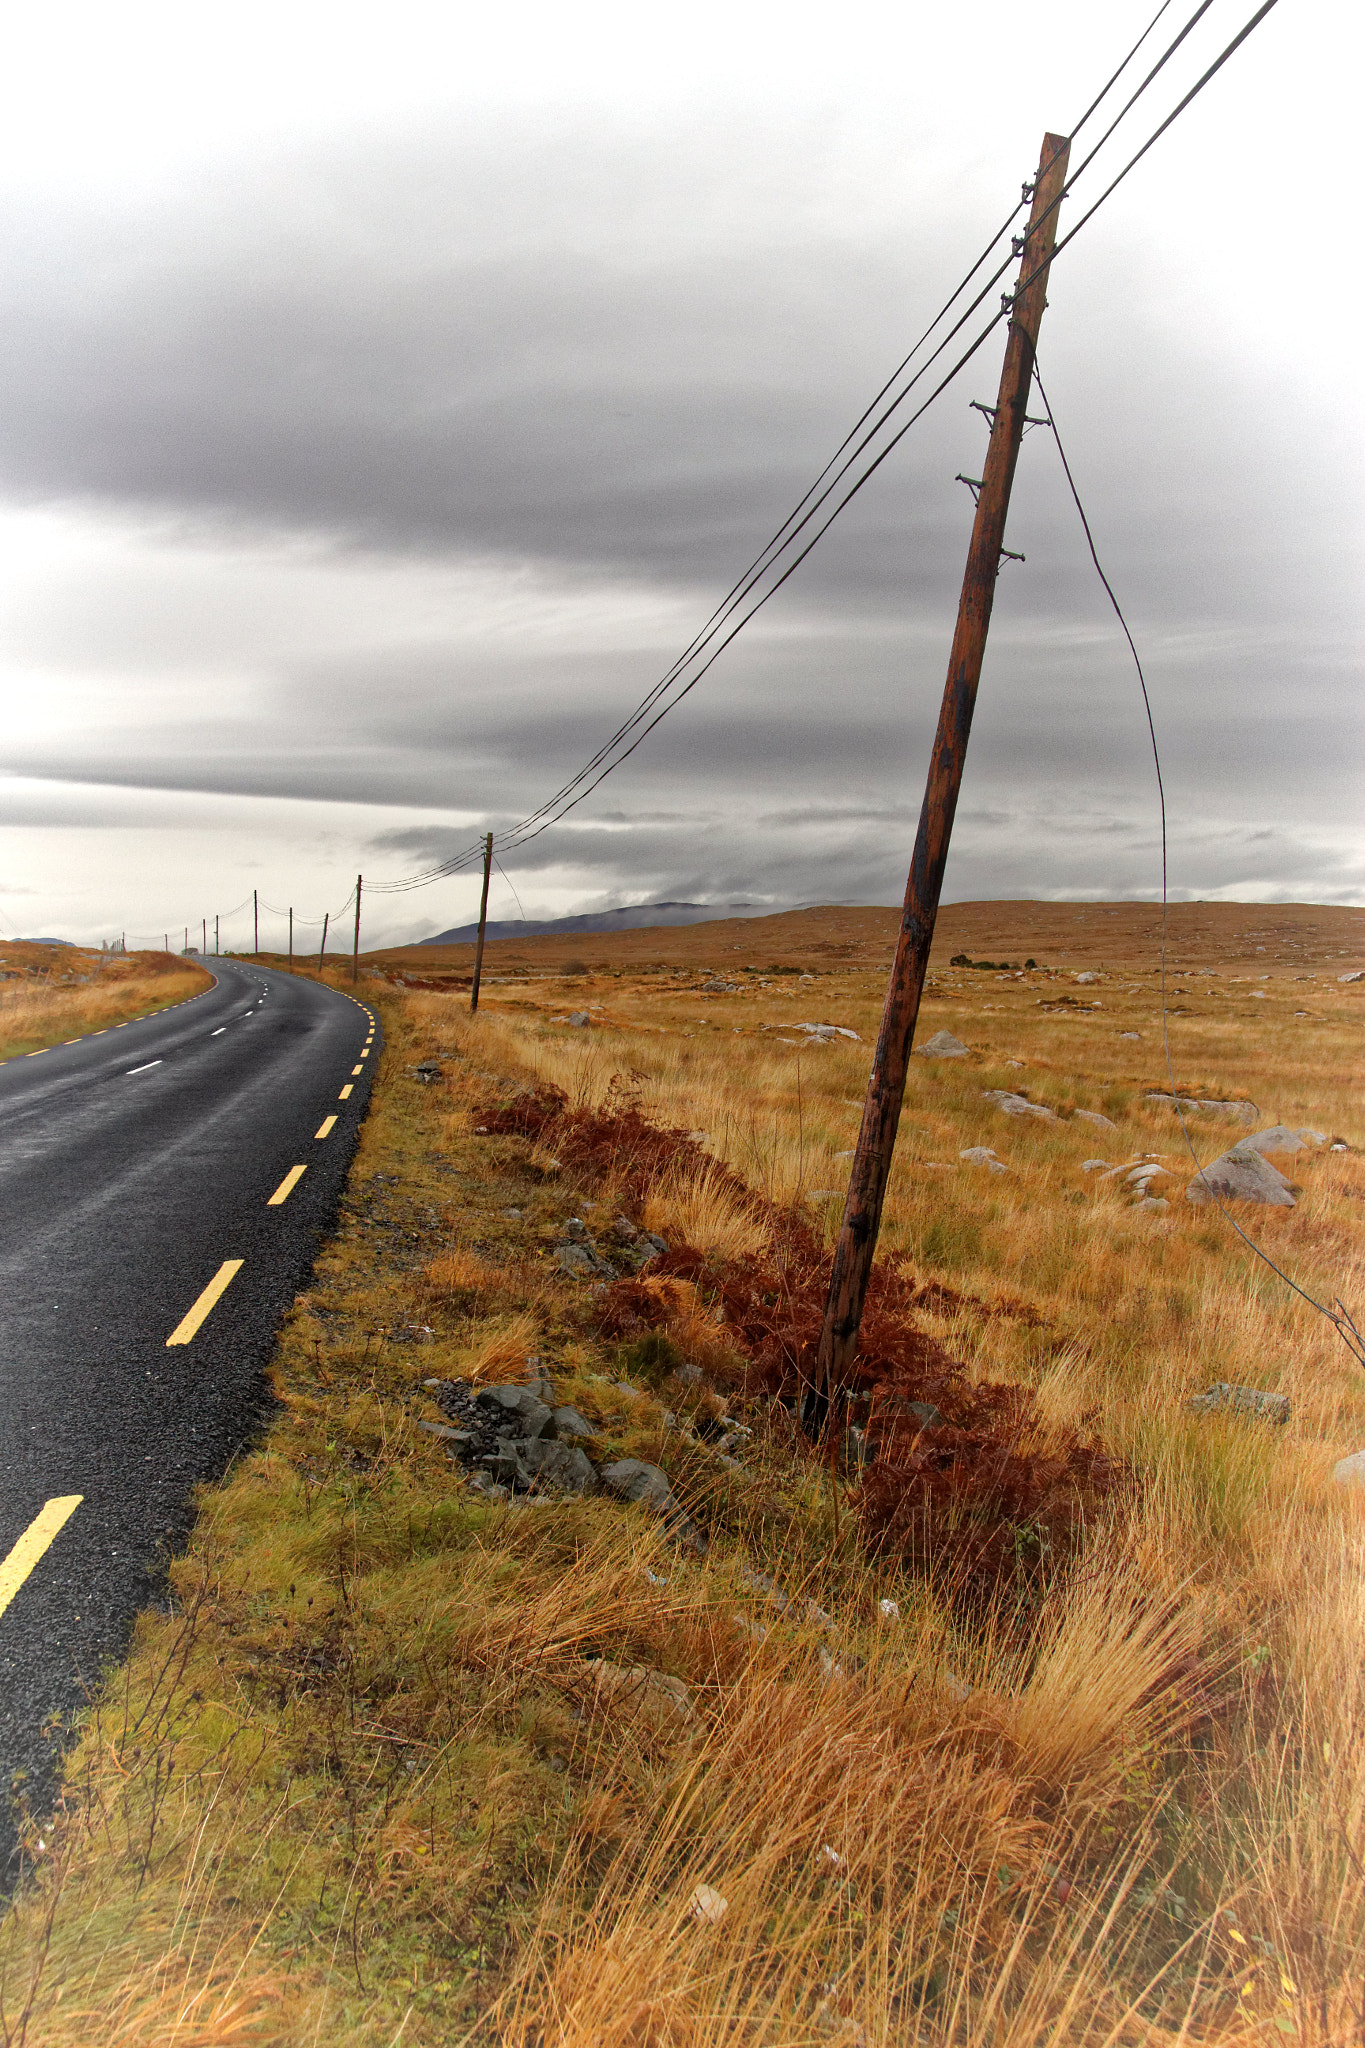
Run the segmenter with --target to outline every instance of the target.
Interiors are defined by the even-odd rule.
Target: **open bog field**
[[[0,942],[0,1062],[122,1023],[172,1005],[210,984],[202,967],[170,954],[152,952],[111,955],[85,949],[19,942]]]
[[[895,912],[852,910],[490,948],[480,1015],[467,1014],[468,949],[412,949],[363,964],[387,1041],[340,1226],[280,1337],[272,1433],[204,1498],[196,1536],[93,1706],[56,1821],[34,1816],[31,1878],[0,1934],[6,2038],[34,2043],[479,2042],[656,2048],[1360,2041],[1365,2030],[1365,1494],[1333,1482],[1333,1465],[1365,1446],[1365,1377],[1336,1332],[1208,1205],[1184,1200],[1197,1163],[1169,1103],[1150,906],[981,904],[944,912],[918,1042],[947,1031],[966,1052],[914,1060],[854,1399],[828,1439],[807,1442],[795,1419],[878,1018]],[[1174,1079],[1200,1161],[1273,1124],[1314,1134],[1277,1161],[1293,1203],[1234,1206],[1235,1222],[1309,1295],[1365,1312],[1365,1130],[1359,1093],[1365,913],[1193,904],[1174,911],[1168,993]],[[1289,1397],[1287,1421],[1186,1403],[1219,1381]],[[631,1503],[630,1460],[663,1475]]]

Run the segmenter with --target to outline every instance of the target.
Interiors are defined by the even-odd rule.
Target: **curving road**
[[[105,1661],[122,1652],[133,1616],[154,1589],[168,1550],[190,1526],[192,1488],[219,1475],[264,1413],[266,1364],[280,1319],[309,1270],[347,1173],[378,1047],[373,1012],[336,989],[219,958],[214,988],[160,1014],[0,1065],[0,1651],[0,1874],[15,1867],[11,1789],[40,1809],[52,1789],[61,1733]]]

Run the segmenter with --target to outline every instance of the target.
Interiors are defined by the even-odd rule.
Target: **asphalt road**
[[[332,1218],[368,1097],[377,1026],[370,1009],[320,984],[219,958],[216,987],[163,1013],[0,1065],[0,1560],[0,1726],[0,1871],[14,1872],[13,1791],[39,1812],[52,1792],[62,1736],[104,1663],[123,1651],[133,1617],[164,1578],[165,1559],[192,1522],[192,1489],[221,1473],[266,1412],[264,1371],[280,1319],[307,1274]],[[270,1202],[296,1167],[304,1168],[282,1199]]]

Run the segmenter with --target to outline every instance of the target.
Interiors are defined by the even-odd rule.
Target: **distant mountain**
[[[598,934],[666,926],[683,926],[732,918],[758,917],[773,914],[775,906],[742,903],[722,905],[667,902],[628,906],[596,913],[543,921],[526,920],[490,921],[486,928],[486,940],[503,940],[545,935]],[[446,931],[419,943],[423,945],[473,944],[477,939],[477,923]]]

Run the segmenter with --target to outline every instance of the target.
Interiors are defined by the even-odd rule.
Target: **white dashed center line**
[[[147,1071],[163,1063],[159,1058],[131,1070],[126,1070],[127,1075],[133,1075]]]

